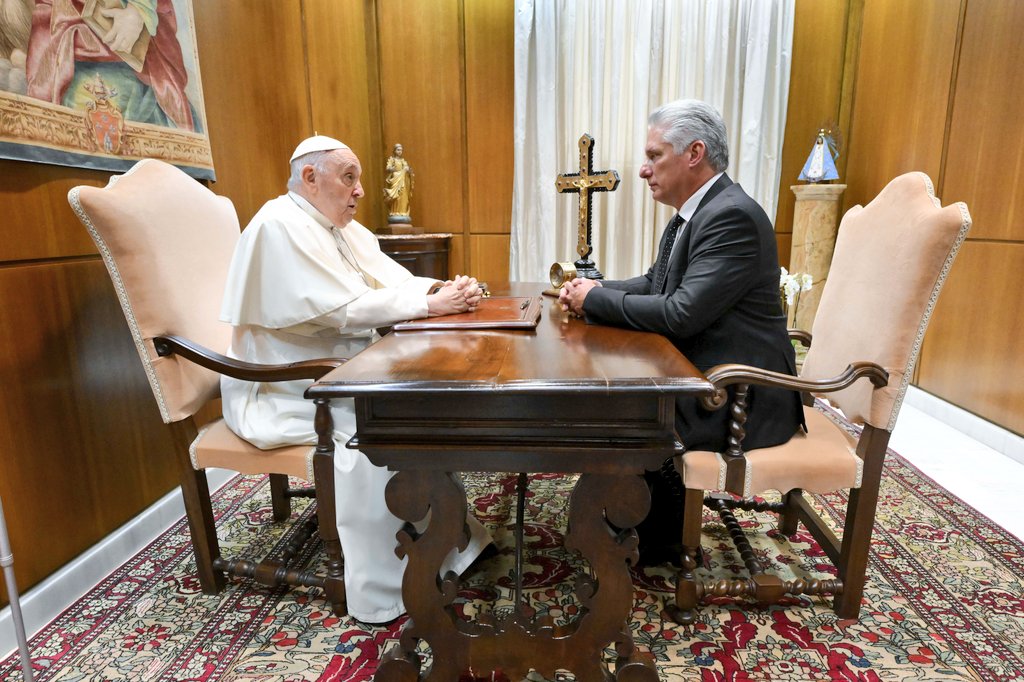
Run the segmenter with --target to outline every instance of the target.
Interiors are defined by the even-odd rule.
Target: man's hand
[[[590,290],[601,285],[599,281],[595,280],[580,278],[576,278],[564,284],[559,294],[559,301],[563,310],[579,317],[584,317],[583,307],[584,301]]]
[[[101,38],[112,50],[125,52],[130,50],[144,29],[144,20],[139,10],[132,5],[122,8],[109,8],[100,10],[101,15],[108,18],[112,21],[111,29]]]
[[[458,313],[475,311],[482,297],[482,293],[476,279],[468,276],[460,275],[453,280],[447,280],[438,292],[427,296],[428,310],[428,316],[433,317]]]

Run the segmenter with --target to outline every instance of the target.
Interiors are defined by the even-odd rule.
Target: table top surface
[[[589,324],[562,311],[555,298],[543,296],[541,317],[536,330],[455,330],[392,332],[316,382],[306,393],[308,398],[373,396],[399,392],[451,394],[482,393],[492,394],[661,393],[700,395],[711,393],[712,385],[665,337],[656,334]],[[548,285],[539,283],[516,283],[492,285],[492,295],[539,296]]]

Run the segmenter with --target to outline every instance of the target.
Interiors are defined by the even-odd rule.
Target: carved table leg
[[[391,512],[408,523],[399,533],[396,554],[409,557],[403,580],[403,596],[410,619],[402,635],[399,648],[380,665],[376,680],[409,680],[411,675],[419,666],[415,650],[417,639],[427,639],[433,654],[433,665],[419,676],[423,679],[456,680],[469,664],[467,648],[460,643],[461,636],[448,608],[456,595],[459,578],[450,572],[441,581],[437,578],[443,561],[453,547],[465,548],[468,542],[468,534],[465,527],[466,503],[465,493],[460,480],[450,473],[433,471],[399,472],[390,481],[386,490],[386,499]],[[424,533],[418,533],[411,522],[423,519],[429,511],[431,516]]]
[[[638,538],[634,528],[646,515],[650,505],[650,494],[642,478],[638,476],[584,474],[580,476],[570,499],[569,528],[565,540],[566,547],[578,551],[588,560],[595,576],[595,580],[581,579],[576,589],[583,608],[583,614],[576,623],[575,640],[583,640],[568,653],[571,657],[561,666],[573,670],[578,680],[599,679],[608,675],[600,661],[600,651],[608,642],[615,642],[618,654],[617,677],[621,679],[657,681],[658,677],[652,661],[636,652],[628,626],[628,621],[633,602],[633,590],[629,564],[638,561]],[[625,530],[615,533],[608,523]]]

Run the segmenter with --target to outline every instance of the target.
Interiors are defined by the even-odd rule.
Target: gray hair
[[[327,151],[316,151],[308,153],[297,158],[290,162],[290,175],[287,184],[288,190],[298,192],[302,185],[301,171],[307,165],[313,165],[315,170],[319,174],[323,174],[327,172],[327,161],[328,155],[336,149]]]
[[[693,142],[699,140],[704,143],[709,164],[715,172],[722,172],[727,168],[729,159],[727,135],[724,120],[715,108],[702,101],[690,99],[683,99],[664,104],[652,112],[648,119],[649,127],[663,129],[663,140],[671,144],[676,154],[680,154]]]

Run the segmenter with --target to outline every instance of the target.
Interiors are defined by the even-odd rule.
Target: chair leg
[[[288,477],[284,474],[269,474],[273,515],[274,521],[279,522],[287,520],[291,514],[291,508],[290,499],[286,494],[288,487]]]
[[[675,597],[675,604],[667,609],[669,617],[678,624],[689,625],[696,621],[696,608],[702,596],[702,584],[697,581],[695,572],[700,551],[700,540],[703,516],[703,491],[686,488],[684,494],[684,504],[682,542],[682,568],[677,575],[677,585]]]
[[[779,514],[779,532],[787,537],[791,536],[797,532],[799,520],[798,509],[796,502],[797,499],[802,496],[802,490],[798,489],[794,489],[783,495],[782,500],[782,508]]]
[[[858,454],[865,460],[861,488],[851,490],[838,565],[839,576],[843,583],[843,589],[834,602],[834,610],[840,618],[851,619],[858,617],[864,590],[866,570],[884,460],[890,434],[886,431],[866,425],[858,445]]]
[[[226,577],[223,572],[214,568],[214,561],[220,558],[220,553],[205,470],[194,470],[188,454],[188,449],[197,432],[194,422],[190,419],[170,424],[179,452],[179,471],[181,488],[201,587],[204,594],[218,594],[226,585]]]
[[[214,561],[220,557],[220,553],[205,470],[192,470],[182,474],[181,485],[201,587],[205,594],[217,594],[224,588],[226,581],[225,574],[213,566]]]

